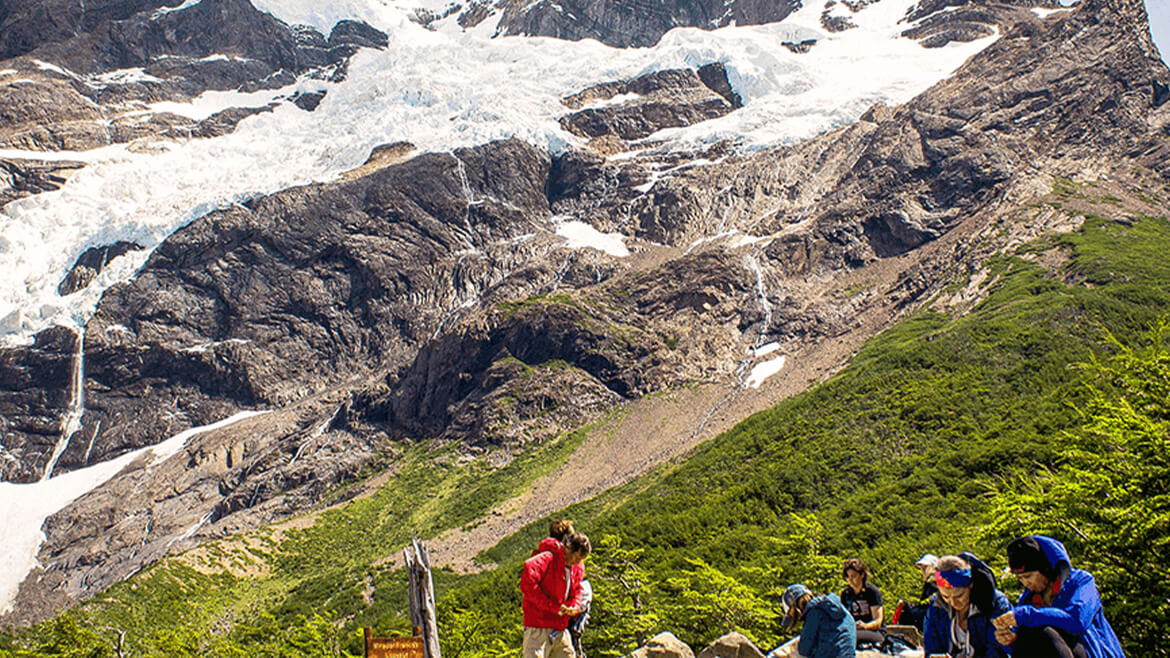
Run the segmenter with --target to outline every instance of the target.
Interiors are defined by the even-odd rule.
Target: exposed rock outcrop
[[[496,34],[548,36],[571,40],[596,39],[611,46],[633,47],[654,45],[668,29],[681,26],[712,29],[729,25],[754,25],[780,21],[801,6],[797,0],[782,0],[774,2],[755,0],[696,0],[683,2],[675,1],[649,4],[636,0],[551,0],[527,1],[507,0],[496,5],[493,9],[502,13]],[[473,2],[460,25],[471,26],[487,17],[490,12]]]
[[[694,658],[694,652],[670,632],[663,632],[650,639],[645,646],[641,647],[630,654],[625,658]]]
[[[764,654],[745,636],[736,632],[731,632],[718,639],[699,653],[697,658],[764,658]]]
[[[72,161],[48,161],[0,158],[0,208],[15,200],[43,192],[57,190],[66,182],[71,175],[84,166],[84,163]]]
[[[578,110],[560,120],[566,130],[582,137],[595,138],[610,136],[629,141],[646,137],[664,128],[681,127],[726,115],[743,104],[728,83],[723,65],[713,64],[698,70],[669,70],[652,73],[632,80],[599,84],[562,100],[567,107]]]
[[[466,439],[471,448],[511,446],[553,435],[640,395],[695,382],[722,381],[742,390],[754,360],[749,350],[774,341],[782,353],[821,349],[851,331],[874,335],[1007,248],[1052,227],[1020,216],[1020,209],[1050,189],[1053,176],[1121,175],[1138,165],[1166,176],[1170,75],[1148,39],[1140,0],[1086,0],[1080,8],[1041,19],[1029,10],[1009,6],[994,15],[1004,36],[945,80],[902,107],[874,106],[858,123],[789,147],[742,154],[725,142],[694,151],[648,149],[610,159],[593,150],[551,156],[515,140],[410,158],[410,145],[391,145],[343,180],[284,191],[202,217],[168,238],[133,281],[109,290],[84,333],[86,415],[57,466],[63,471],[129,450],[248,408],[282,408],[287,424],[272,413],[245,429],[210,435],[187,448],[185,471],[169,461],[151,468],[171,479],[147,480],[146,466],[123,475],[52,520],[41,562],[55,567],[21,591],[25,602],[59,591],[59,604],[78,599],[180,544],[302,509],[326,483],[342,479],[396,439]],[[0,349],[0,414],[4,419],[3,478],[28,481],[41,474],[62,429],[77,338],[67,329],[42,332],[34,346]],[[591,249],[565,249],[552,218],[623,235],[631,255],[619,258]],[[143,529],[124,520],[163,499],[145,551],[135,548]],[[700,74],[680,74],[691,91],[734,104]],[[580,102],[628,88],[642,79],[579,95]],[[115,565],[102,577],[97,562]]]
[[[231,130],[239,120],[265,107],[222,113],[209,124],[163,113],[144,112],[149,104],[161,101],[183,101],[209,90],[243,90],[277,89],[293,83],[303,73],[333,81],[343,79],[349,58],[361,47],[385,48],[387,35],[361,22],[340,21],[328,38],[305,26],[291,27],[252,6],[248,0],[205,0],[180,10],[148,8],[132,12],[139,4],[126,0],[111,17],[91,26],[87,17],[78,24],[78,32],[58,40],[51,31],[41,43],[5,65],[12,72],[0,79],[0,146],[39,150],[81,150],[157,135],[194,137],[219,135]],[[304,109],[314,109],[321,95],[310,93],[291,99]]]
[[[112,260],[132,251],[137,251],[143,248],[137,244],[123,241],[119,241],[111,245],[90,248],[81,255],[58,287],[58,292],[63,296],[71,294],[86,287]]]

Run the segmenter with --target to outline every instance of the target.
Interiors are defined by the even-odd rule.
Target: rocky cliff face
[[[385,48],[388,36],[363,23],[342,20],[327,37],[306,26],[290,26],[252,6],[248,0],[205,0],[181,9],[138,2],[105,3],[103,7],[87,10],[41,3],[11,10],[0,37],[10,39],[8,53],[20,55],[4,64],[5,72],[0,75],[0,147],[39,150],[79,150],[155,137],[203,137],[229,133],[241,119],[268,106],[262,104],[247,111],[226,111],[202,121],[148,109],[150,104],[165,101],[186,101],[208,90],[275,90],[292,84],[305,75],[334,80],[344,78],[347,60],[361,47]],[[40,29],[44,36],[33,46],[30,38]],[[292,94],[275,102],[297,100]]]
[[[789,147],[742,153],[724,142],[684,151],[650,138],[658,129],[725,116],[741,103],[720,69],[675,70],[580,90],[564,100],[563,126],[591,139],[587,147],[552,155],[515,140],[411,157],[409,145],[389,146],[341,181],[290,189],[204,216],[169,237],[132,281],[109,290],[80,338],[67,329],[46,330],[31,347],[0,348],[0,409],[5,426],[0,472],[6,480],[36,480],[66,438],[55,467],[63,471],[103,460],[248,408],[278,411],[201,437],[169,461],[139,463],[49,520],[40,571],[22,587],[15,620],[28,621],[93,593],[173,550],[301,510],[377,456],[392,460],[396,441],[433,439],[461,443],[469,453],[485,446],[516,447],[578,426],[636,397],[698,382],[747,383],[752,349],[775,342],[786,355],[825,350],[848,332],[875,333],[974,271],[999,250],[1051,228],[1044,218],[1020,213],[1025,204],[1051,187],[1052,176],[1124,177],[1134,166],[1169,177],[1170,75],[1148,39],[1140,0],[1086,0],[1078,9],[1043,18],[1021,3],[920,2],[917,34],[926,47],[969,37],[992,25],[1004,36],[948,79],[901,107],[875,106],[857,123]],[[568,247],[556,231],[573,221],[624,237],[629,256]],[[275,30],[251,52],[266,67],[302,66],[308,45]],[[83,363],[85,411],[77,431],[62,437],[77,362]],[[99,249],[61,285],[78,286],[109,257]],[[715,16],[706,4],[666,3],[671,16]],[[732,4],[726,12],[781,11],[787,4]],[[614,36],[634,5],[615,4]],[[353,24],[338,39],[377,37]]]

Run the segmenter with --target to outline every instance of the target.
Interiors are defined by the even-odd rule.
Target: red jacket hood
[[[541,540],[537,548],[531,552],[530,557],[546,551],[563,553],[564,547],[560,541],[552,537],[546,537]]]

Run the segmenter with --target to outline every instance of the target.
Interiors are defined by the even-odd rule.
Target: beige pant
[[[571,644],[570,635],[567,630],[555,631],[551,629],[524,627],[523,658],[575,658],[575,654]],[[550,636],[555,632],[556,638]]]

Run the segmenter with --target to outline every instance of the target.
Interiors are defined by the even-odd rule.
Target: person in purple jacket
[[[1072,568],[1067,550],[1058,540],[1042,535],[1031,535],[1014,540],[1007,548],[1009,567],[1026,588],[1011,612],[993,621],[997,628],[997,638],[1017,658],[1047,657],[1072,658],[1125,658],[1117,637],[1105,618],[1100,597],[1093,576],[1084,570]]]

